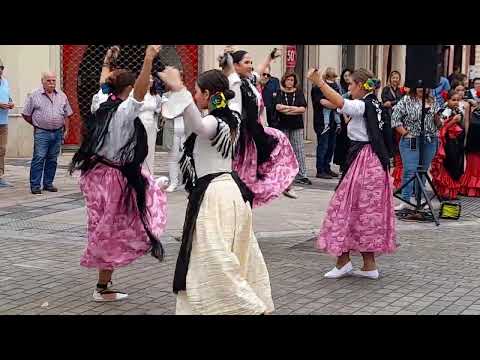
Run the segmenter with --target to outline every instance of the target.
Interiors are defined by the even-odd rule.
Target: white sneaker
[[[290,189],[283,192],[283,194],[287,197],[294,199],[297,199],[298,197],[298,196],[294,190],[292,189]]]
[[[394,210],[397,211],[403,210],[403,209],[407,208],[411,208],[410,205],[407,204],[402,202],[403,203],[398,204],[400,205],[395,206]]]
[[[164,190],[169,186],[169,182],[170,183],[168,178],[164,176],[162,176],[156,179],[156,181],[157,185],[163,190]]]
[[[346,264],[340,269],[339,269],[335,266],[333,269],[323,275],[325,276],[323,277],[331,279],[339,278],[350,275],[350,274],[353,270],[353,267],[351,261]]]
[[[369,278],[370,279],[378,279],[379,277],[379,273],[377,269],[369,271],[356,270],[352,272],[354,276]]]
[[[93,298],[95,302],[111,302],[120,301],[126,299],[128,296],[128,294],[113,290],[107,289],[100,291],[99,292],[96,288],[93,293]]]

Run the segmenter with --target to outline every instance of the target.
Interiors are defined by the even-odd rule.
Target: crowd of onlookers
[[[443,199],[456,199],[459,194],[469,196],[480,196],[480,168],[479,151],[480,135],[477,131],[480,107],[480,78],[473,79],[469,85],[466,75],[460,73],[460,68],[455,68],[454,72],[447,77],[441,76],[437,87],[426,91],[425,139],[423,164],[426,168],[431,169],[434,185]],[[403,86],[400,72],[392,71],[383,87],[377,89],[377,95],[383,106],[384,118],[394,130],[391,171],[394,181],[395,188],[399,188],[415,174],[419,161],[419,145],[422,108],[423,88],[407,88]],[[308,103],[302,89],[297,88],[298,78],[294,72],[287,72],[280,80],[272,76],[268,67],[258,80],[258,86],[261,91],[267,111],[267,125],[280,129],[288,135],[300,166],[295,183],[306,185],[311,184],[306,172],[304,148],[304,114]],[[339,113],[323,95],[318,87],[313,85],[310,96],[314,113],[313,124],[317,139],[316,156],[316,177],[323,179],[337,178],[344,170],[349,147],[348,126],[349,118]],[[323,78],[328,84],[345,98],[349,98],[349,86],[353,69],[344,69],[339,77],[334,68],[327,68],[323,73]],[[402,189],[402,198],[409,200],[415,192],[413,182]],[[332,170],[332,164],[338,165],[340,174]],[[285,194],[297,197],[292,189]],[[395,209],[400,210],[406,206],[402,204]]]
[[[442,76],[436,89],[427,89],[426,100],[424,166],[430,168],[435,185],[443,198],[455,199],[459,195],[480,196],[480,140],[478,128],[480,106],[480,78],[475,78],[469,83],[466,75],[460,73],[460,69],[456,68],[447,78]],[[48,72],[41,75],[42,86],[28,96],[22,112],[23,118],[34,127],[34,151],[31,165],[30,180],[31,192],[38,195],[43,191],[58,191],[53,183],[62,141],[68,134],[68,119],[73,113],[65,94],[56,88],[56,75]],[[415,174],[419,160],[418,155],[423,89],[403,87],[400,71],[392,71],[383,87],[377,90],[377,95],[382,104],[385,118],[393,128],[395,148],[392,157],[391,171],[395,187],[399,188]],[[299,171],[294,183],[304,185],[311,185],[305,161],[304,142],[305,115],[308,100],[300,87],[297,74],[288,71],[280,80],[272,75],[268,66],[257,80],[257,86],[262,95],[266,110],[267,124],[284,132],[290,140],[299,164]],[[317,137],[316,156],[316,177],[323,179],[337,178],[344,171],[349,145],[348,129],[349,117],[339,113],[323,95],[318,87],[313,86],[310,94],[313,110],[313,126]],[[8,132],[8,111],[14,107],[7,80],[3,75],[4,66],[0,59],[0,188],[12,186],[4,179],[5,168],[4,163]],[[335,69],[328,67],[323,73],[324,80],[343,97],[349,98],[349,86],[353,69],[344,69],[339,77]],[[402,197],[408,200],[414,195],[413,183],[402,189]],[[296,199],[295,191],[291,187],[284,194]],[[332,169],[332,164],[339,165],[339,174]],[[399,205],[398,210],[407,205]]]

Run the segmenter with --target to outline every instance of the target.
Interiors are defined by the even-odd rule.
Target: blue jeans
[[[34,129],[34,149],[30,172],[30,181],[31,189],[40,189],[43,174],[43,188],[53,186],[53,181],[56,173],[57,165],[57,159],[60,151],[63,135],[63,128],[55,131],[48,131],[36,128]]]
[[[316,160],[316,165],[317,173],[327,173],[330,169],[330,164],[333,158],[336,140],[336,136],[335,129],[331,128],[329,131],[322,135],[321,136],[321,132],[316,132],[317,139]]]
[[[403,165],[403,169],[402,186],[410,179],[413,177],[417,169],[419,161],[419,150],[420,142],[418,136],[416,139],[417,145],[416,150],[411,150],[410,143],[410,139],[403,138],[400,140],[399,147],[401,157]],[[435,155],[438,147],[438,138],[436,137],[431,138],[432,142],[428,142],[427,137],[425,140],[423,159],[424,168],[428,170]],[[408,200],[412,197],[414,182],[412,182],[402,190],[402,195],[403,199]],[[427,179],[423,178],[423,184],[425,185]]]

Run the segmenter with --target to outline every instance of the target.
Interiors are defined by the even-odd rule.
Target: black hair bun
[[[230,89],[226,89],[224,92],[224,95],[227,101],[234,98],[235,97],[235,93],[231,90]]]

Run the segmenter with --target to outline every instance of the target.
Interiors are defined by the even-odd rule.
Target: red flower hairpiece
[[[405,95],[406,92],[405,87],[400,87],[400,89],[399,89],[401,94],[404,95]]]
[[[449,96],[447,91],[443,90],[445,91],[442,91],[441,95],[444,100],[447,101],[449,100]]]

